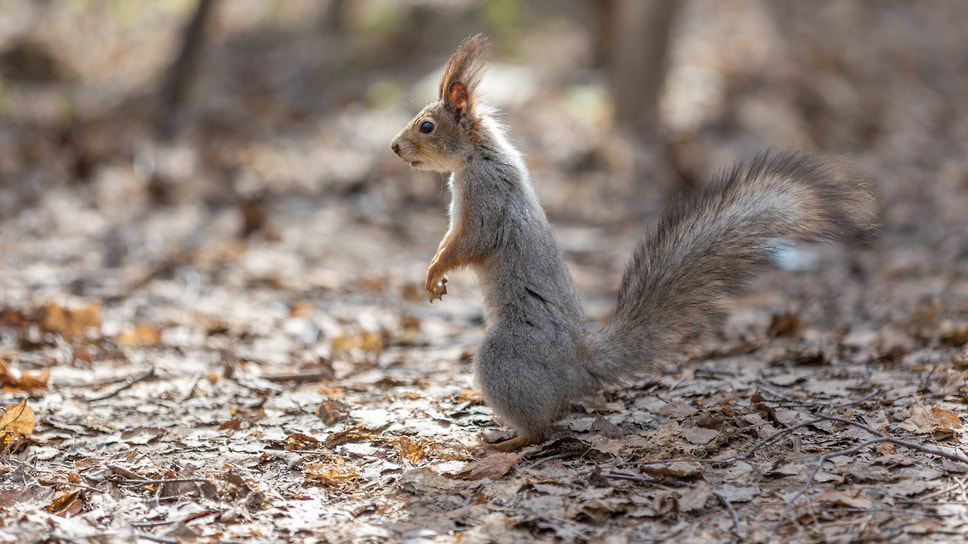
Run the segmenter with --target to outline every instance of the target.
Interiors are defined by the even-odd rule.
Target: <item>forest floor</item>
[[[799,147],[847,156],[877,184],[883,228],[871,247],[801,248],[776,269],[764,271],[730,307],[728,322],[675,369],[577,403],[549,442],[514,453],[485,453],[476,444],[508,437],[472,384],[470,360],[485,327],[476,277],[452,273],[446,299],[430,306],[422,290],[424,269],[446,227],[447,196],[440,177],[411,171],[389,151],[389,140],[434,93],[435,74],[460,38],[479,29],[466,3],[428,23],[448,32],[324,35],[302,23],[302,2],[265,25],[255,0],[227,3],[177,135],[164,139],[151,130],[154,79],[164,69],[184,14],[156,6],[109,16],[81,3],[10,1],[0,26],[0,405],[0,542],[731,542],[948,542],[968,536],[968,454],[963,449],[968,359],[968,51],[968,3],[692,1],[681,15],[663,109],[673,167],[659,144],[623,137],[608,121],[607,93],[588,64],[587,31],[573,19],[530,15],[514,35],[491,30],[498,47],[486,84],[523,152],[595,326],[607,317],[624,263],[642,234],[681,187],[680,176],[704,180],[737,157],[769,147]]]

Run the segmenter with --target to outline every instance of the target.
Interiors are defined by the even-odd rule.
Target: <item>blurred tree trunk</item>
[[[349,8],[349,3],[345,0],[326,0],[320,9],[317,24],[323,34],[339,34],[346,28]]]
[[[164,138],[172,137],[177,128],[177,117],[197,68],[198,62],[205,45],[207,23],[217,0],[198,0],[195,10],[184,31],[179,52],[169,69],[162,84],[155,121],[155,130]]]
[[[667,53],[669,49],[672,25],[680,0],[598,0],[591,3],[593,11],[594,54],[596,62],[605,67],[615,104],[616,123],[621,127],[648,134],[658,132],[658,108],[659,92],[664,79]]]

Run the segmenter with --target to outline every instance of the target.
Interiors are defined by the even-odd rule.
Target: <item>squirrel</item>
[[[440,81],[438,99],[424,108],[393,140],[390,149],[416,169],[450,173],[449,227],[427,271],[425,287],[431,302],[447,294],[447,271],[466,266],[475,269],[483,286],[487,331],[474,357],[475,380],[492,411],[517,433],[514,438],[486,446],[507,452],[548,439],[555,421],[564,416],[573,401],[661,368],[723,320],[723,299],[743,285],[754,270],[768,263],[783,241],[863,240],[876,228],[875,201],[870,184],[835,161],[795,152],[768,152],[738,163],[692,197],[674,205],[637,248],[621,280],[615,311],[600,330],[590,334],[578,292],[529,177],[524,161],[477,92],[488,51],[488,39],[480,34],[463,40],[449,61]]]

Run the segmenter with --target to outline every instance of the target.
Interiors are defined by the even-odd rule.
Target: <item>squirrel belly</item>
[[[478,272],[483,288],[488,327],[474,360],[476,378],[488,406],[519,434],[494,446],[501,450],[515,449],[548,438],[553,424],[574,402],[606,385],[621,384],[668,364],[722,321],[722,300],[739,289],[756,269],[768,263],[778,240],[812,241],[861,239],[876,226],[874,196],[865,180],[853,176],[839,163],[797,153],[767,153],[739,163],[693,197],[675,205],[637,248],[623,275],[615,311],[601,330],[588,335],[579,294],[569,273],[549,223],[530,182],[524,161],[476,93],[485,58],[486,39],[480,35],[465,39],[449,61],[440,83],[438,100],[425,107],[393,140],[392,151],[417,168],[451,173],[450,225],[427,272],[426,287],[431,302],[446,294],[447,271],[468,265]]]

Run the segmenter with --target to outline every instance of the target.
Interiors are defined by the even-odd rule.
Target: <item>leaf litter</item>
[[[966,535],[964,436],[968,327],[968,181],[968,112],[960,67],[965,7],[957,3],[870,5],[746,1],[728,9],[710,1],[690,4],[672,63],[669,98],[699,110],[715,98],[675,94],[688,74],[707,73],[730,85],[704,129],[676,135],[684,166],[703,173],[763,143],[813,147],[851,154],[879,183],[885,227],[880,240],[868,250],[818,249],[814,269],[767,271],[731,307],[729,323],[677,369],[579,403],[547,444],[508,454],[481,451],[479,443],[507,437],[469,380],[469,365],[483,326],[475,277],[456,273],[444,304],[423,303],[423,265],[445,226],[440,186],[397,163],[386,144],[413,109],[405,100],[379,110],[340,95],[330,78],[296,63],[308,50],[328,52],[312,62],[349,67],[352,48],[315,47],[312,36],[273,41],[245,24],[244,6],[223,22],[241,34],[212,52],[221,67],[197,106],[204,120],[169,142],[151,136],[136,100],[117,110],[78,92],[78,118],[63,125],[61,70],[53,63],[46,83],[5,81],[0,108],[24,116],[0,127],[0,218],[0,386],[0,542],[81,541],[423,542],[842,541],[949,541]],[[607,316],[624,261],[647,222],[667,199],[672,175],[647,150],[580,116],[560,90],[580,66],[574,62],[563,68],[550,65],[532,101],[507,107],[512,133],[527,152],[536,182],[596,322]],[[48,42],[99,35],[122,63],[143,53],[112,34],[93,33],[66,5],[54,5],[37,29]],[[246,37],[268,45],[279,60],[239,92]],[[85,78],[112,73],[84,48],[70,47],[57,62],[82,64]],[[380,81],[411,81],[433,64],[399,59],[405,73],[380,72]],[[580,32],[571,20],[544,37],[563,48]],[[144,88],[110,89],[115,78],[88,81],[112,97]],[[130,14],[107,24],[137,24],[155,38],[150,24]],[[647,163],[649,187],[636,184],[635,161]],[[521,43],[521,63],[547,57]],[[434,42],[425,51],[438,57],[452,46]],[[274,88],[300,73],[297,88]],[[365,86],[366,77],[348,73],[346,79]]]

